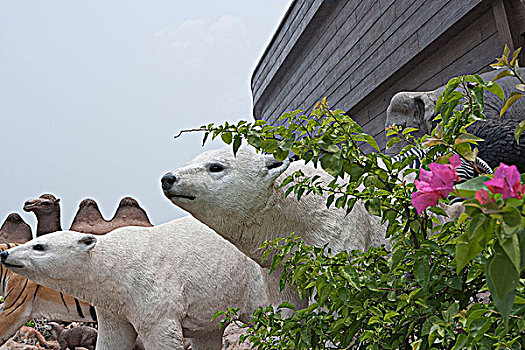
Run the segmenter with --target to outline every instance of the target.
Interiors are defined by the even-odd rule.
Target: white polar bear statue
[[[235,157],[229,147],[220,149],[204,152],[181,168],[163,176],[162,185],[165,195],[175,204],[188,212],[231,242],[248,256],[264,267],[268,267],[271,261],[262,261],[262,252],[259,248],[265,241],[280,237],[286,237],[295,232],[306,244],[318,246],[328,245],[334,252],[356,249],[366,250],[371,246],[378,246],[385,242],[385,229],[381,226],[379,218],[373,216],[368,213],[361,202],[357,202],[350,214],[346,215],[345,210],[326,207],[326,197],[313,194],[305,195],[299,201],[293,194],[285,197],[285,189],[279,187],[285,177],[299,169],[307,176],[319,175],[321,180],[327,185],[334,179],[323,171],[301,161],[291,162],[287,160],[281,162],[268,155],[257,154],[245,148],[240,148]]]
[[[307,302],[303,300],[290,287],[281,292],[278,287],[282,268],[269,275],[269,267],[272,261],[271,257],[263,261],[263,251],[259,248],[265,241],[288,236],[293,233],[299,235],[306,244],[320,246],[327,244],[334,252],[357,249],[366,250],[371,246],[379,246],[385,243],[385,227],[380,224],[380,219],[369,214],[359,200],[347,216],[345,210],[326,207],[326,197],[313,194],[305,195],[299,200],[293,195],[285,196],[286,188],[279,188],[281,183],[289,175],[300,169],[306,176],[318,175],[326,185],[334,179],[323,171],[301,161],[277,161],[273,156],[258,154],[244,147],[240,148],[235,157],[229,147],[204,152],[178,170],[165,174],[161,180],[164,193],[174,204],[189,212],[196,218],[207,225],[264,268],[264,275],[267,294],[270,300],[278,300],[290,302],[298,307],[305,307]]]
[[[99,323],[97,350],[131,350],[137,334],[141,337],[147,350],[183,349],[183,337],[192,338],[192,349],[197,350],[216,350],[221,348],[222,334],[218,326],[218,320],[210,321],[214,313],[229,306],[240,307],[243,317],[247,316],[257,307],[268,303],[266,296],[260,267],[206,226],[191,217],[186,217],[153,227],[126,227],[115,230],[102,237],[70,231],[60,231],[39,237],[23,245],[4,251],[0,256],[4,265],[9,269],[40,284],[75,296],[96,306]]]

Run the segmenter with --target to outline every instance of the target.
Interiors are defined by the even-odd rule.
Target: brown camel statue
[[[81,202],[78,210],[73,220],[70,230],[87,233],[100,235],[105,234],[117,228],[128,226],[140,226],[149,227],[153,226],[149,220],[147,214],[140,206],[136,200],[130,197],[124,197],[120,202],[118,207],[112,219],[108,221],[104,219],[96,202],[92,199],[86,199]]]
[[[32,239],[32,232],[31,228],[22,218],[18,213],[10,213],[2,225],[0,229],[0,243],[24,243]]]
[[[42,194],[39,198],[26,201],[23,208],[25,212],[33,212],[37,218],[37,229],[36,236],[38,237],[48,233],[62,230],[61,225],[60,199],[51,194]]]

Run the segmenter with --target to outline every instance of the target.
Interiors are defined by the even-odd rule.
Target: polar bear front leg
[[[143,341],[146,350],[184,350],[184,341],[181,323],[177,320],[169,319],[159,319],[154,323],[156,324],[154,328],[149,330],[146,334],[139,333],[139,335]]]
[[[133,348],[137,335],[137,333],[129,321],[119,317],[104,309],[96,307],[96,311],[98,322],[98,334],[96,346],[96,350],[130,350]]]

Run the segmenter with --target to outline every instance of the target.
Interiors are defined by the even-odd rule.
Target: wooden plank
[[[510,10],[509,5],[510,5],[509,0],[492,0],[492,6],[497,29],[500,43],[504,45],[508,45],[509,49],[513,52],[517,48],[518,40],[515,36],[520,34],[513,30],[510,16],[513,15],[508,11]]]
[[[430,28],[441,27],[443,30],[458,21],[479,2],[479,0],[461,1],[461,4],[454,0],[441,8],[439,12],[426,21],[406,42],[396,48],[387,60],[382,60],[377,55],[370,58],[366,63],[373,71],[366,71],[362,69],[355,72],[352,77],[353,81],[359,80],[348,93],[342,89],[334,93],[335,104],[339,105],[343,99],[353,102],[349,107],[354,105],[377,87],[383,81],[391,75],[437,38],[439,31],[432,31],[433,35],[428,35]]]
[[[315,56],[314,64],[306,69],[306,74],[302,76],[296,83],[289,81],[287,83],[293,86],[293,92],[284,98],[276,98],[275,101],[281,106],[289,106],[290,102],[294,101],[296,105],[301,105],[301,101],[294,98],[296,94],[303,90],[308,91],[311,80],[310,76],[313,72],[316,77],[326,77],[330,67],[338,63],[342,59],[338,54],[341,47],[350,49],[358,40],[359,35],[357,34],[349,40],[342,34],[347,34],[349,31],[354,33],[367,23],[372,23],[372,21],[361,21],[359,16],[363,16],[375,3],[369,1],[365,2],[361,2],[352,15],[350,21],[345,23],[346,28],[342,28],[331,45],[329,49],[321,48],[321,51],[329,56]],[[266,108],[262,115],[273,115],[278,114],[281,109],[274,106],[272,109]],[[342,37],[346,41],[341,41]]]
[[[478,70],[478,67],[487,67],[494,62],[494,58],[501,54],[499,47],[498,35],[494,34],[479,45],[475,49],[468,52],[457,61],[455,65],[450,65],[441,72],[444,82],[447,82],[451,78],[458,75],[470,74]]]
[[[349,2],[339,1],[338,6],[333,9],[332,16],[325,19],[328,25],[324,28],[320,27],[317,30],[321,38],[314,38],[305,44],[301,43],[303,49],[299,55],[302,58],[295,60],[293,69],[281,72],[280,84],[274,84],[266,89],[256,102],[256,107],[263,106],[267,109],[270,105],[274,104],[283,99],[297,83],[315,67],[312,67],[315,60],[319,60],[326,56],[335,48],[333,43],[337,41],[337,34],[343,25],[347,25],[350,23],[355,23],[354,11],[358,3],[356,2]],[[262,112],[257,111],[256,117],[260,116]]]
[[[458,48],[454,40],[435,53],[420,65],[425,70],[411,69],[407,74],[388,87],[382,89],[376,96],[365,104],[361,104],[350,111],[360,116],[359,108],[366,108],[368,112],[368,119],[355,119],[363,124],[378,117],[387,118],[385,113],[391,98],[394,94],[400,91],[415,91],[432,90],[440,86],[445,84],[452,75],[467,74],[471,74],[479,71],[479,67],[487,67],[494,56],[490,54],[496,52],[498,45],[494,45],[496,36],[495,29],[492,31],[492,35],[480,42],[475,40],[473,41],[468,39],[469,33],[472,34],[479,30],[480,25],[490,27],[491,25],[487,18],[491,18],[492,12],[489,8],[477,21],[456,36],[462,38],[464,42],[468,42],[469,46]],[[437,66],[441,68],[437,73],[431,71],[430,76],[426,76],[427,68],[431,66]],[[444,67],[431,62],[439,62],[440,59],[445,62]],[[442,71],[446,68],[444,75]],[[475,60],[481,61],[476,63]]]
[[[307,26],[312,26],[312,18],[323,4],[323,0],[315,0],[313,1],[306,1],[310,6],[303,6],[298,14],[294,23],[287,32],[280,43],[276,48],[275,53],[277,53],[267,60],[266,67],[270,67],[265,74],[261,75],[262,81],[261,83],[258,78],[256,82],[257,89],[254,89],[254,100],[263,92],[259,92],[267,87],[279,69],[286,69],[286,65],[282,65],[297,43],[298,39],[302,36],[304,31]]]
[[[451,77],[464,74],[470,74],[476,72],[477,67],[486,66],[490,63],[489,55],[484,55],[484,53],[497,53],[497,45],[493,45],[499,41],[496,32],[492,35],[473,49],[469,51],[439,74],[434,75],[430,80],[426,80],[421,86],[423,91],[435,89],[445,84]],[[383,133],[384,125],[386,118],[386,110],[390,100],[383,98],[389,95],[393,96],[396,92],[401,91],[392,88],[382,94],[375,100],[370,103],[370,106],[380,106],[380,110],[378,114],[372,116],[368,115],[369,121],[364,124],[363,128],[374,136],[377,136],[381,133]],[[360,116],[362,111],[358,111],[355,115]],[[401,89],[405,91],[410,91],[415,89]],[[368,108],[367,113],[374,113]],[[376,137],[376,141],[381,138]],[[354,119],[357,121],[362,119]]]
[[[341,102],[340,99],[343,91],[349,91],[353,89],[360,79],[356,79],[355,75],[362,76],[367,74],[374,69],[374,64],[386,64],[385,60],[396,45],[400,45],[407,40],[412,40],[409,44],[414,44],[413,39],[409,39],[410,33],[415,31],[419,24],[427,18],[431,17],[444,4],[436,2],[431,2],[429,6],[422,6],[427,2],[423,1],[419,1],[410,5],[405,11],[380,38],[368,37],[367,36],[360,38],[357,47],[363,46],[362,51],[366,50],[367,55],[362,55],[359,51],[351,56],[347,54],[344,58],[330,74],[334,77],[338,77],[337,80],[327,81],[323,81],[305,97],[302,103],[309,106],[322,93],[329,96],[330,100],[333,105],[347,109],[352,106]],[[379,83],[383,82],[388,76],[382,77],[376,77]],[[395,3],[394,10],[399,11],[398,3]],[[416,52],[420,50],[416,48]]]
[[[272,110],[267,109],[263,115],[268,115],[287,108],[292,101],[299,101],[299,105],[310,105],[316,102],[303,103],[305,99],[301,100],[299,95],[310,94],[312,90],[321,91],[316,96],[314,100],[321,98],[321,94],[325,95],[330,85],[334,82],[338,68],[342,66],[346,68],[351,67],[353,63],[359,59],[361,54],[371,45],[375,45],[380,46],[382,40],[378,38],[380,32],[387,30],[386,34],[393,29],[388,27],[397,13],[402,9],[415,9],[414,0],[409,1],[397,1],[394,6],[384,10],[385,15],[378,18],[381,12],[379,8],[379,3],[374,3],[372,8],[364,7],[364,4],[370,2],[362,2],[358,12],[365,16],[354,29],[345,31],[341,30],[346,36],[343,42],[339,41],[338,45],[328,60],[319,60],[311,67],[311,71],[315,73],[313,77],[304,77],[304,82],[298,84],[292,83],[295,86],[285,98],[278,98],[279,104]],[[378,28],[377,31],[369,33],[372,27]],[[367,43],[363,44],[362,40],[365,35],[367,39]],[[394,4],[391,0],[388,4]],[[390,11],[387,15],[386,11]]]
[[[523,36],[525,33],[525,0],[513,0],[512,2],[512,6],[515,10],[514,14],[516,22],[518,23],[518,28],[519,34]]]
[[[340,10],[336,8],[333,14],[335,17],[326,18],[326,29],[322,28],[317,29],[321,36],[318,38],[312,38],[309,43],[300,43],[306,47],[305,53],[298,62],[294,62],[294,68],[290,69],[291,75],[284,78],[281,85],[272,86],[265,99],[270,98],[270,103],[262,103],[264,110],[258,113],[266,119],[271,116],[275,119],[275,114],[280,113],[273,105],[280,104],[292,91],[295,94],[301,91],[305,86],[308,80],[308,76],[314,73],[324,65],[329,58],[334,54],[342,43],[344,36],[339,35],[342,33],[348,33],[357,25],[356,10],[357,6],[368,6],[367,3],[362,3],[355,1],[345,3],[341,1],[345,6]],[[292,105],[287,104],[287,109],[291,109]],[[290,99],[286,101],[288,103],[293,99]],[[258,100],[255,105],[259,104]]]
[[[279,30],[274,38],[272,38],[270,45],[265,52],[252,76],[251,86],[254,91],[260,88],[260,84],[259,80],[262,74],[268,75],[268,65],[272,58],[279,54],[277,50],[280,46],[285,37],[289,32],[290,27],[295,23],[298,23],[297,18],[298,15],[305,6],[305,1],[294,1],[291,6],[292,6],[283,21],[279,26]]]
[[[489,33],[484,33],[485,22],[481,22],[482,38],[486,38],[495,32],[495,27],[492,12],[491,4],[486,1],[479,4],[458,22],[452,26],[429,45],[403,66],[404,67],[393,74],[357,104],[356,109],[359,105],[368,103],[377,97],[378,94],[389,89],[392,85],[398,85],[401,89],[395,90],[391,95],[398,91],[403,90],[403,85],[406,83],[404,90],[414,90],[421,82],[421,76],[419,67],[425,67],[427,69],[434,70],[434,73],[439,72],[444,62],[452,58],[451,62],[453,62],[456,51],[460,52],[465,45],[456,45],[454,38],[462,31],[471,26],[473,22],[480,22],[483,18],[486,19],[486,14],[490,13],[490,17],[487,21],[494,29]],[[474,42],[472,48],[479,43]],[[413,77],[412,81],[411,83],[409,77]],[[477,27],[475,31],[480,31]],[[461,41],[466,40],[461,37]],[[432,62],[432,57],[436,58]],[[413,73],[417,72],[417,76]],[[451,43],[453,45],[451,50]]]
[[[382,113],[383,103],[387,100],[387,106],[392,96],[399,91],[416,91],[431,90],[447,82],[441,77],[440,72],[447,67],[452,66],[459,70],[457,62],[465,53],[476,48],[484,40],[496,33],[495,25],[491,8],[487,8],[485,12],[479,15],[477,20],[451,38],[443,45],[438,41],[432,45],[436,47],[429,47],[418,55],[427,55],[426,59],[416,64],[406,64],[401,73],[399,78],[393,79],[392,83],[386,85],[381,91],[375,94],[387,95],[379,104],[376,100],[372,103],[373,109],[371,111],[372,117]],[[458,40],[461,40],[462,45],[457,45]],[[418,69],[424,66],[424,70]],[[483,55],[483,51],[479,54]]]

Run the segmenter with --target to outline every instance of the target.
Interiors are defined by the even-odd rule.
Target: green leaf
[[[452,350],[457,350],[464,349],[468,339],[468,337],[466,334],[462,333],[460,333],[457,338],[456,342]]]
[[[333,202],[335,198],[335,196],[336,195],[332,194],[330,195],[329,196],[327,199],[326,206],[328,209]]]
[[[418,131],[419,129],[412,127],[407,127],[403,129],[402,134],[405,135],[414,131]]]
[[[379,152],[380,152],[380,149],[377,143],[374,138],[370,135],[366,134],[363,134],[366,143],[367,143]]]
[[[467,134],[460,134],[456,139],[454,143],[457,144],[467,142],[475,144],[480,141],[483,141],[483,139],[471,134],[465,133]]]
[[[365,203],[365,207],[368,212],[373,215],[379,216],[381,213],[381,200],[378,198],[374,198],[366,202]]]
[[[401,261],[406,255],[407,253],[405,249],[400,247],[401,248],[396,249],[392,256],[392,264],[391,268],[393,271]]]
[[[292,304],[288,302],[284,302],[282,303],[277,307],[280,309],[285,308],[289,309],[296,310],[296,307]]]
[[[485,187],[483,183],[492,179],[488,176],[479,176],[461,183],[457,185],[455,185],[455,189],[452,193],[452,195],[460,197],[473,197],[475,193],[480,189]]]
[[[519,54],[522,48],[520,47],[514,51],[512,58],[509,64],[510,66],[514,66],[517,63]]]
[[[283,150],[279,148],[278,149],[274,154],[275,159],[279,161],[283,161],[288,158],[289,154],[289,151]]]
[[[236,134],[234,138],[233,147],[233,152],[235,156],[242,143],[242,139],[240,135],[238,134]]]
[[[520,273],[525,267],[525,254],[522,252],[525,252],[525,229],[520,229],[517,234],[519,242],[520,248],[521,256]]]
[[[502,315],[506,324],[508,324],[508,320],[513,307],[515,292],[519,279],[519,275],[511,262],[499,244],[495,244],[494,254],[488,261],[486,265],[486,271],[487,283],[493,300],[498,310]]]
[[[386,146],[386,148],[389,148],[401,141],[402,140],[398,137],[392,137],[388,139]]]
[[[337,152],[339,153],[327,153],[322,156],[321,161],[321,167],[332,176],[337,177],[340,173],[342,169],[343,165],[343,159],[341,153]]]
[[[494,82],[504,77],[509,76],[511,75],[511,71],[507,69],[499,72],[492,80]]]
[[[521,257],[520,246],[518,236],[515,234],[508,238],[505,238],[500,235],[498,238],[499,243],[505,252],[507,256],[514,266],[514,267],[518,273],[521,271]]]
[[[494,221],[490,220],[488,224],[487,221],[488,217],[483,214],[478,214],[472,218],[468,231],[459,237],[456,246],[456,256],[455,260],[457,273],[459,274],[462,269],[484,249],[491,236],[494,226]]]
[[[522,93],[518,92],[513,92],[509,98],[506,101],[503,107],[500,112],[500,119],[503,115],[512,105],[514,103],[519,99],[525,96]]]
[[[230,143],[231,145],[232,139],[233,137],[231,132],[224,132],[221,134],[221,138],[223,141],[224,142],[229,145]]]
[[[514,134],[517,144],[519,144],[519,140],[522,133],[523,134],[525,131],[525,120],[522,120],[517,126],[514,131]]]
[[[520,211],[516,207],[510,206],[505,206],[502,211],[502,228],[506,236],[510,236],[517,232],[521,224],[522,217]]]
[[[210,133],[211,132],[205,132],[204,137],[203,135],[202,146],[203,148],[204,146],[205,145]]]
[[[438,215],[441,215],[445,217],[448,217],[448,214],[440,207],[437,206],[433,207],[429,207],[428,209],[429,211]]]
[[[430,271],[430,267],[428,259],[428,257],[424,256],[422,256],[417,258],[414,262],[414,276],[416,280],[421,287],[425,288],[428,282]]]

